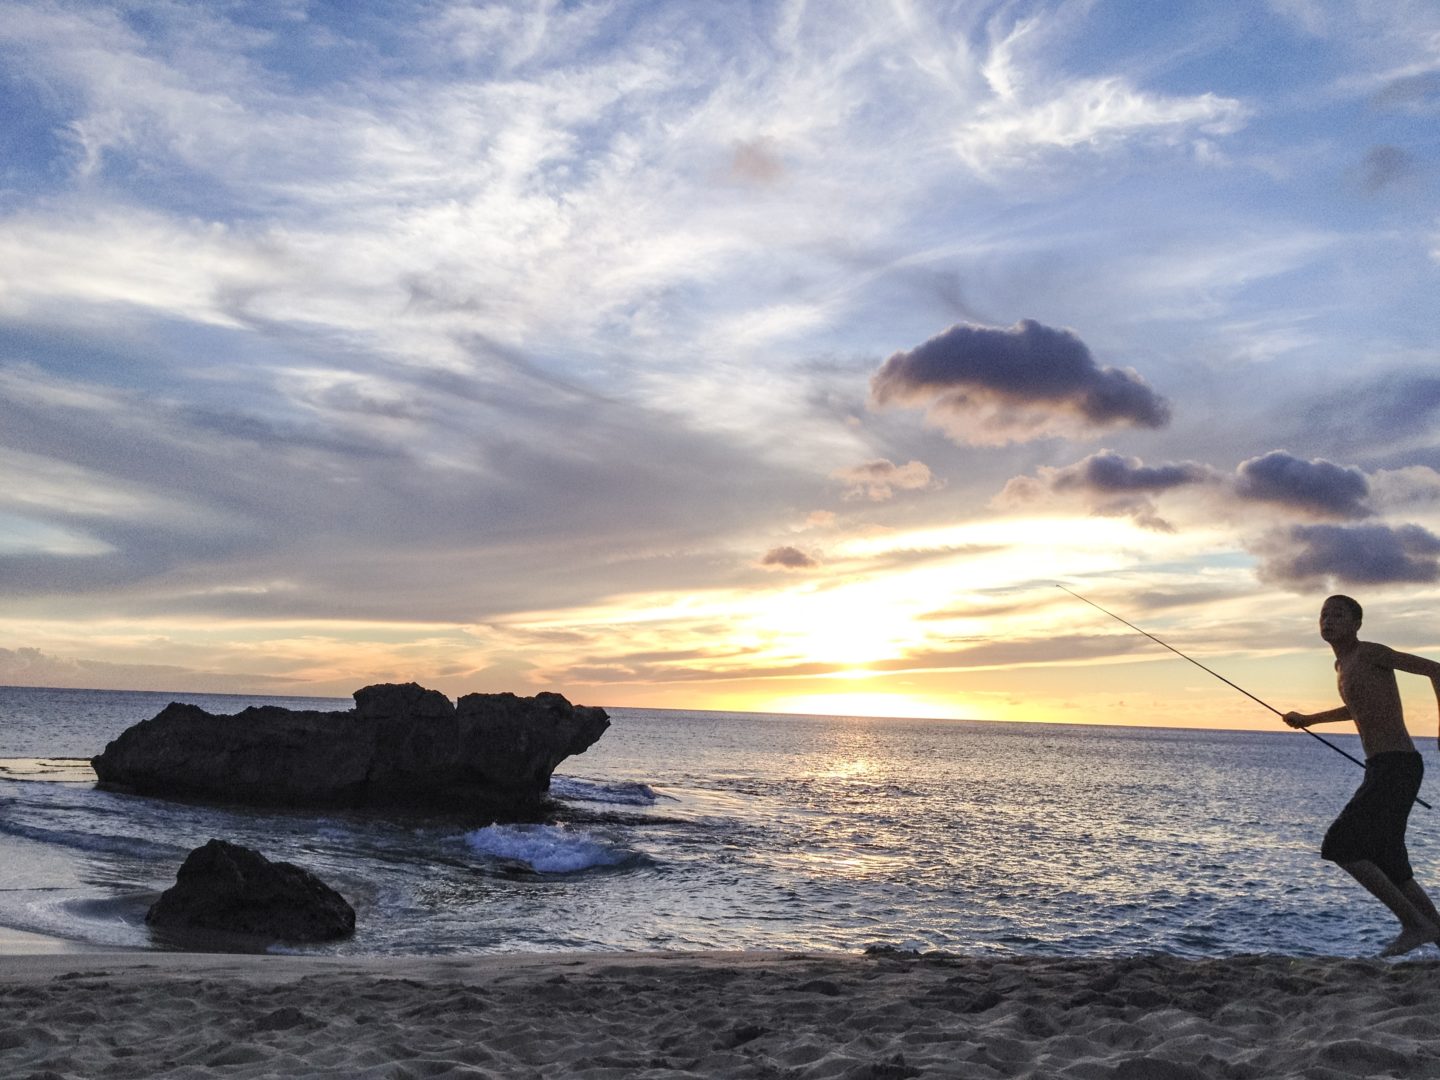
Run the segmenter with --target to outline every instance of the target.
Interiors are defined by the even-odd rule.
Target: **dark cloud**
[[[792,546],[780,546],[770,550],[761,558],[761,566],[772,567],[789,570],[810,569],[820,565],[816,559],[799,549]]]
[[[902,466],[882,458],[869,461],[856,466],[838,469],[831,476],[847,484],[846,499],[867,498],[873,501],[884,501],[892,498],[896,490],[917,491],[939,486],[927,465],[915,459]]]
[[[1242,499],[1271,503],[1314,516],[1351,520],[1371,516],[1372,510],[1364,503],[1371,492],[1365,474],[1357,468],[1341,466],[1322,459],[1304,460],[1280,449],[1248,460],[1238,466],[1234,492]]]
[[[1214,474],[1207,466],[1192,462],[1146,466],[1138,458],[1122,456],[1112,451],[1103,450],[1066,468],[1055,470],[1051,479],[1051,489],[1058,491],[1081,490],[1102,493],[1154,493],[1211,480]]]
[[[1327,524],[1295,526],[1267,537],[1255,548],[1262,560],[1257,571],[1262,580],[1290,587],[1314,588],[1332,582],[1343,585],[1378,585],[1396,583],[1428,583],[1440,580],[1440,538],[1418,525],[1389,526],[1381,525],[1344,526]]]
[[[1364,471],[1320,459],[1306,460],[1279,449],[1241,463],[1229,481],[1214,467],[1191,461],[1146,466],[1140,459],[1103,450],[1066,467],[1040,467],[1035,474],[1012,478],[993,502],[999,506],[1019,506],[1068,496],[1079,499],[1089,512],[1105,516],[1128,516],[1144,527],[1173,532],[1169,523],[1159,517],[1153,497],[1178,488],[1207,484],[1242,503],[1264,503],[1312,518],[1354,520],[1369,517],[1375,513],[1367,503],[1372,488]]]
[[[1194,462],[1170,463],[1148,467],[1136,457],[1125,457],[1109,450],[1103,450],[1074,464],[1060,468],[1041,467],[1034,476],[1017,477],[1008,482],[996,500],[999,505],[1019,505],[1037,501],[1056,495],[1078,495],[1093,514],[1130,517],[1142,526],[1160,531],[1173,531],[1172,525],[1159,517],[1151,496],[1176,488],[1215,481],[1217,473],[1208,466]]]
[[[913,349],[891,355],[871,378],[871,401],[879,407],[892,404],[928,407],[930,419],[959,440],[976,443],[1018,441],[1080,429],[1104,429],[1124,426],[1163,427],[1170,418],[1169,406],[1134,370],[1098,366],[1086,345],[1072,331],[1050,328],[1030,319],[1006,329],[958,323]]]
[[[1414,156],[1401,148],[1389,145],[1374,146],[1367,154],[1363,163],[1362,182],[1367,192],[1374,194],[1391,185],[1402,182],[1418,172],[1418,162]]]

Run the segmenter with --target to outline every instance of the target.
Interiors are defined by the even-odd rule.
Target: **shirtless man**
[[[1363,613],[1358,601],[1338,594],[1325,600],[1319,617],[1320,636],[1333,648],[1342,707],[1313,714],[1287,712],[1282,719],[1293,728],[1307,728],[1316,724],[1354,720],[1366,754],[1365,777],[1359,789],[1326,833],[1321,852],[1322,858],[1336,862],[1390,909],[1401,922],[1401,931],[1380,955],[1399,956],[1432,941],[1440,942],[1440,913],[1413,875],[1404,841],[1406,824],[1423,776],[1422,760],[1406,729],[1395,673],[1400,671],[1429,677],[1440,702],[1440,663],[1392,649],[1382,644],[1357,640]]]

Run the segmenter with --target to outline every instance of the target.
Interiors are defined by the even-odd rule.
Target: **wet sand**
[[[103,950],[97,947],[54,937],[32,933],[0,926],[0,963],[4,962],[4,956],[44,953],[92,953]]]

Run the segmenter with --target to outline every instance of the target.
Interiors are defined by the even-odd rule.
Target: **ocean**
[[[611,708],[612,727],[594,747],[558,767],[544,823],[514,826],[410,812],[269,810],[172,802],[98,790],[87,760],[127,727],[179,699],[225,714],[255,703],[343,710],[351,701],[0,687],[0,925],[108,946],[172,948],[147,928],[143,915],[192,848],[219,837],[304,866],[344,894],[357,910],[358,932],[348,941],[294,951],[349,955],[460,954],[555,950],[748,949],[859,951],[873,946],[982,955],[1373,955],[1394,933],[1388,913],[1318,854],[1319,837],[1360,779],[1360,769],[1297,731],[1236,732]],[[1417,807],[1411,819],[1410,854],[1421,883],[1440,882],[1440,811]],[[1359,757],[1358,739],[1327,731],[1326,736]]]

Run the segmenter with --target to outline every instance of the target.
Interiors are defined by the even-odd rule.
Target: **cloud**
[[[1163,142],[1177,142],[1177,133],[1189,128],[1206,137],[1232,133],[1242,126],[1249,112],[1240,101],[1210,93],[1189,97],[1171,97],[1145,93],[1120,76],[1074,80],[1051,91],[1022,98],[1001,85],[999,96],[979,107],[974,118],[960,127],[953,142],[957,153],[971,168],[985,175],[998,168],[1023,164],[1040,152],[1073,149],[1103,150],[1132,139],[1149,136]]]
[[[389,366],[386,396],[409,402],[408,413],[430,417],[422,426],[325,390],[294,389],[295,397],[267,394],[232,371],[216,380],[238,398],[225,412],[173,399],[187,381],[166,374],[164,390],[117,389],[14,364],[0,369],[0,431],[13,449],[0,449],[0,470],[11,469],[18,484],[0,488],[0,514],[22,517],[52,531],[33,535],[29,550],[0,551],[0,601],[52,595],[55,601],[93,609],[102,593],[149,614],[231,614],[246,617],[385,618],[473,621],[508,612],[579,602],[612,592],[728,574],[728,531],[744,535],[773,522],[813,491],[812,471],[775,470],[744,447],[717,435],[688,430],[673,418],[623,401],[599,402],[564,386],[516,372],[504,380]],[[98,553],[84,557],[42,549],[54,531],[82,539]]]
[[[934,478],[928,466],[915,459],[902,466],[882,458],[837,470],[830,475],[848,485],[845,499],[867,498],[873,501],[885,501],[891,499],[896,491],[918,491],[942,486]]]
[[[1440,110],[1440,72],[1432,71],[1397,78],[1371,97],[1372,103],[1378,106],[1418,111]]]
[[[1440,376],[1421,374],[1434,364],[1434,348],[1423,348],[1402,354],[1399,363],[1375,373],[1364,372],[1362,377],[1333,382],[1298,411],[1297,424],[1304,433],[1323,432],[1331,452],[1369,456],[1387,455],[1386,464],[1399,466],[1414,464],[1412,446],[1433,447],[1432,427],[1440,418]]]
[[[1028,318],[1007,329],[958,323],[913,349],[892,354],[871,378],[871,401],[879,407],[893,404],[928,407],[928,419],[959,441],[981,444],[996,444],[1060,434],[1128,426],[1159,428],[1169,422],[1170,407],[1134,370],[1098,366],[1087,347],[1073,331],[1050,328]]]
[[[1440,504],[1440,472],[1423,464],[1390,470],[1380,469],[1370,477],[1373,503],[1379,512],[1411,511],[1418,507],[1431,509]]]
[[[1105,494],[1142,492],[1155,493],[1186,485],[1204,482],[1213,478],[1213,471],[1206,466],[1192,462],[1146,466],[1138,458],[1121,456],[1105,449],[1065,469],[1052,470],[1051,486],[1055,491],[1084,490]]]
[[[1238,466],[1234,490],[1239,499],[1266,502],[1317,517],[1345,519],[1356,519],[1370,516],[1374,512],[1364,503],[1371,491],[1365,474],[1358,468],[1340,466],[1322,459],[1305,461],[1280,449],[1245,461]]]
[[[290,681],[265,675],[200,671],[177,665],[118,663],[89,659],[56,656],[31,647],[0,648],[0,685],[33,686],[90,689],[114,689],[232,693],[254,692],[258,689],[275,691],[294,685]]]
[[[1381,4],[1368,0],[1267,0],[1266,6],[1273,12],[1289,20],[1305,33],[1323,40],[1318,48],[1334,44],[1369,59],[1372,66],[1391,73],[1382,77],[1392,85],[1409,83],[1414,76],[1407,75],[1390,82],[1396,72],[1409,72],[1434,67],[1434,40],[1440,29],[1440,18],[1431,0],[1394,0]],[[1373,82],[1374,76],[1364,82]]]
[[[936,438],[903,412],[863,416],[866,377],[893,351],[963,319],[973,339],[936,385],[892,384],[890,404],[925,408],[961,441],[995,443],[1164,423],[1167,407],[1136,374],[1099,366],[1072,334],[1036,327],[1069,347],[1004,372],[995,346],[1027,347],[1015,312],[1082,328],[1088,342],[1137,341],[1136,351],[1095,350],[1187,403],[1205,398],[1204,437],[1249,457],[1264,391],[1212,368],[1217,337],[1254,343],[1254,322],[1304,328],[1321,381],[1364,339],[1381,358],[1404,336],[1408,370],[1427,341],[1402,261],[1367,258],[1391,237],[1273,208],[1278,186],[1253,166],[1259,152],[1333,176],[1378,142],[1424,153],[1392,122],[1358,144],[1270,141],[1312,86],[1349,74],[1337,61],[1281,102],[1262,86],[1244,106],[1228,97],[1231,21],[1186,13],[1139,38],[1115,33],[1104,5],[790,4],[720,8],[623,4],[373,6],[358,20],[333,5],[149,5],[138,19],[123,5],[0,0],[0,99],[7,170],[0,186],[0,476],[0,603],[15,644],[46,646],[21,619],[132,619],[178,639],[237,620],[385,622],[394,637],[544,610],[559,624],[589,604],[777,582],[754,565],[772,543],[768,567],[790,582],[854,564],[833,516],[797,527],[815,498],[814,478],[851,463],[830,492],[854,491],[877,529],[975,521],[1004,479],[1053,458],[1019,450],[971,455],[946,476],[955,498],[919,498]],[[1212,496],[1166,485],[1165,466],[1116,457],[1054,478],[1042,492],[1156,527]],[[1313,444],[1332,459],[1409,467],[1435,417],[1397,385],[1398,419],[1367,414],[1382,395],[1355,395],[1328,439],[1390,437],[1408,417],[1410,441],[1380,455]],[[1193,456],[1189,427],[1145,451],[1156,464]],[[1399,55],[1359,83],[1364,94],[1421,68]],[[1387,91],[1405,109],[1434,101],[1422,81]],[[1232,139],[1251,101],[1276,123]],[[1398,521],[1431,521],[1383,501],[1375,480],[1369,504]],[[1192,168],[1201,139],[1236,166]],[[156,651],[104,658],[213,665]],[[951,559],[941,547],[873,560]],[[1352,326],[1354,296],[1384,301]],[[1306,101],[1305,118],[1336,116],[1325,101]],[[507,661],[520,671],[535,647],[522,642]]]
[[[1203,141],[1239,130],[1251,112],[1241,101],[1213,93],[1173,96],[1144,89],[1124,70],[1075,76],[1056,63],[1054,52],[1074,35],[1084,33],[1089,11],[1081,5],[1060,5],[1046,12],[1015,15],[1005,8],[988,20],[989,49],[980,61],[979,72],[989,93],[981,97],[953,129],[952,144],[960,159],[982,176],[1033,164],[1046,156],[1067,153],[1104,153],[1135,143],[1168,147]]]
[[[574,663],[560,664],[548,673],[558,683],[717,682],[757,679],[791,679],[808,676],[825,676],[854,669],[851,663],[820,660],[765,662],[761,657],[738,653],[720,654],[702,648],[669,652],[585,656]],[[864,665],[869,672],[959,671],[1031,667],[1062,663],[1088,662],[1147,653],[1152,647],[1137,635],[1120,633],[1099,634],[1048,634],[1041,637],[1010,637],[1004,640],[956,639],[939,648],[919,648],[904,655],[872,660]],[[686,658],[701,661],[697,664],[678,663]]]
[[[781,546],[769,550],[761,559],[761,566],[787,570],[802,570],[816,568],[821,564],[810,555],[793,546]]]
[[[1077,496],[1090,513],[1114,517],[1130,517],[1143,527],[1167,532],[1174,531],[1173,526],[1159,515],[1151,497],[1178,488],[1214,482],[1217,477],[1216,471],[1200,463],[1186,462],[1147,466],[1139,458],[1122,456],[1110,450],[1101,451],[1066,467],[1040,466],[1035,475],[1012,478],[993,502],[998,506],[1017,506],[1061,496]]]
[[[1343,525],[1298,525],[1263,538],[1254,545],[1254,551],[1262,558],[1257,571],[1262,581],[1293,588],[1323,587],[1328,580],[1343,585],[1380,585],[1402,583],[1430,583],[1440,580],[1440,537],[1415,524],[1392,527],[1384,525],[1341,526]]]
[[[1078,498],[1089,512],[1109,516],[1130,516],[1146,527],[1172,531],[1169,524],[1157,516],[1152,497],[1182,488],[1203,485],[1220,497],[1243,505],[1263,503],[1311,518],[1354,520],[1372,516],[1370,481],[1359,468],[1341,466],[1322,459],[1304,460],[1280,449],[1242,462],[1229,477],[1209,465],[1193,461],[1147,466],[1139,459],[1103,450],[1066,467],[1040,467],[1033,476],[1013,477],[994,500],[995,506],[1015,506],[1069,497]],[[1387,486],[1392,502],[1409,493],[1418,500],[1429,492],[1432,470],[1423,470],[1423,475],[1396,476]]]
[[[1108,634],[1052,634],[1041,637],[1012,637],[1005,640],[990,640],[971,645],[958,641],[955,648],[913,652],[899,659],[877,661],[866,666],[872,670],[968,669],[1018,667],[1107,659],[1147,651],[1147,644],[1134,635],[1112,633]]]

